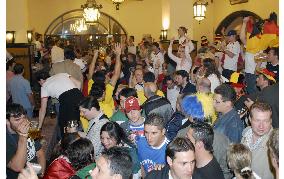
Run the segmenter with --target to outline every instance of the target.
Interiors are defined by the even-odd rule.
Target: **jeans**
[[[245,73],[245,79],[247,87],[246,90],[248,94],[251,94],[257,91],[256,84],[256,76],[255,74]]]

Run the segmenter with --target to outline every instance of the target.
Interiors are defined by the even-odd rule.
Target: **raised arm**
[[[118,79],[119,79],[121,71],[121,62],[120,57],[122,52],[120,51],[122,51],[121,44],[117,43],[116,42],[115,46],[116,62],[115,63],[114,72],[110,81],[111,85],[114,86],[116,85]]]
[[[94,55],[91,63],[89,67],[89,70],[87,78],[88,76],[88,80],[92,79],[92,76],[94,72],[96,61],[98,57],[98,50],[95,50],[94,53]]]
[[[173,56],[172,49],[172,45],[174,40],[172,40],[174,39],[170,40],[170,44],[168,48],[168,55],[171,59],[177,63],[180,61],[178,57],[174,55]]]
[[[246,29],[247,23],[249,19],[249,17],[244,17],[242,25],[240,32],[240,39],[245,46],[246,44]]]

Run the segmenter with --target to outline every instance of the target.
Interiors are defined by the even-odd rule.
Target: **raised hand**
[[[121,55],[122,51],[122,48],[120,43],[116,43],[115,46],[114,51],[116,55]]]

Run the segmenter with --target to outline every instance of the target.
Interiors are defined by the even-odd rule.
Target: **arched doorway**
[[[109,43],[110,37],[116,41],[120,41],[120,37],[127,34],[126,30],[122,26],[121,24],[112,17],[105,13],[100,12],[100,17],[98,23],[92,25],[88,25],[86,30],[78,31],[71,30],[71,24],[73,24],[77,21],[83,18],[83,9],[75,9],[62,14],[52,21],[44,33],[45,39],[58,38],[64,41],[69,41],[78,46],[82,49],[87,49],[87,48],[95,46],[95,47],[104,46]]]
[[[237,31],[239,33],[242,23],[242,21],[243,17],[248,16],[252,16],[257,19],[262,19],[261,17],[254,13],[249,11],[236,11],[227,16],[219,25],[215,31],[215,34],[220,34],[223,27],[225,27],[225,33],[226,35],[228,31],[233,29]]]

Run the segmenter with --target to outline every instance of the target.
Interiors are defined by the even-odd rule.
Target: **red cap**
[[[127,97],[129,98],[125,99],[124,106],[126,113],[128,113],[132,110],[139,110],[141,109],[139,103],[138,99],[134,97],[130,96],[132,97]]]

